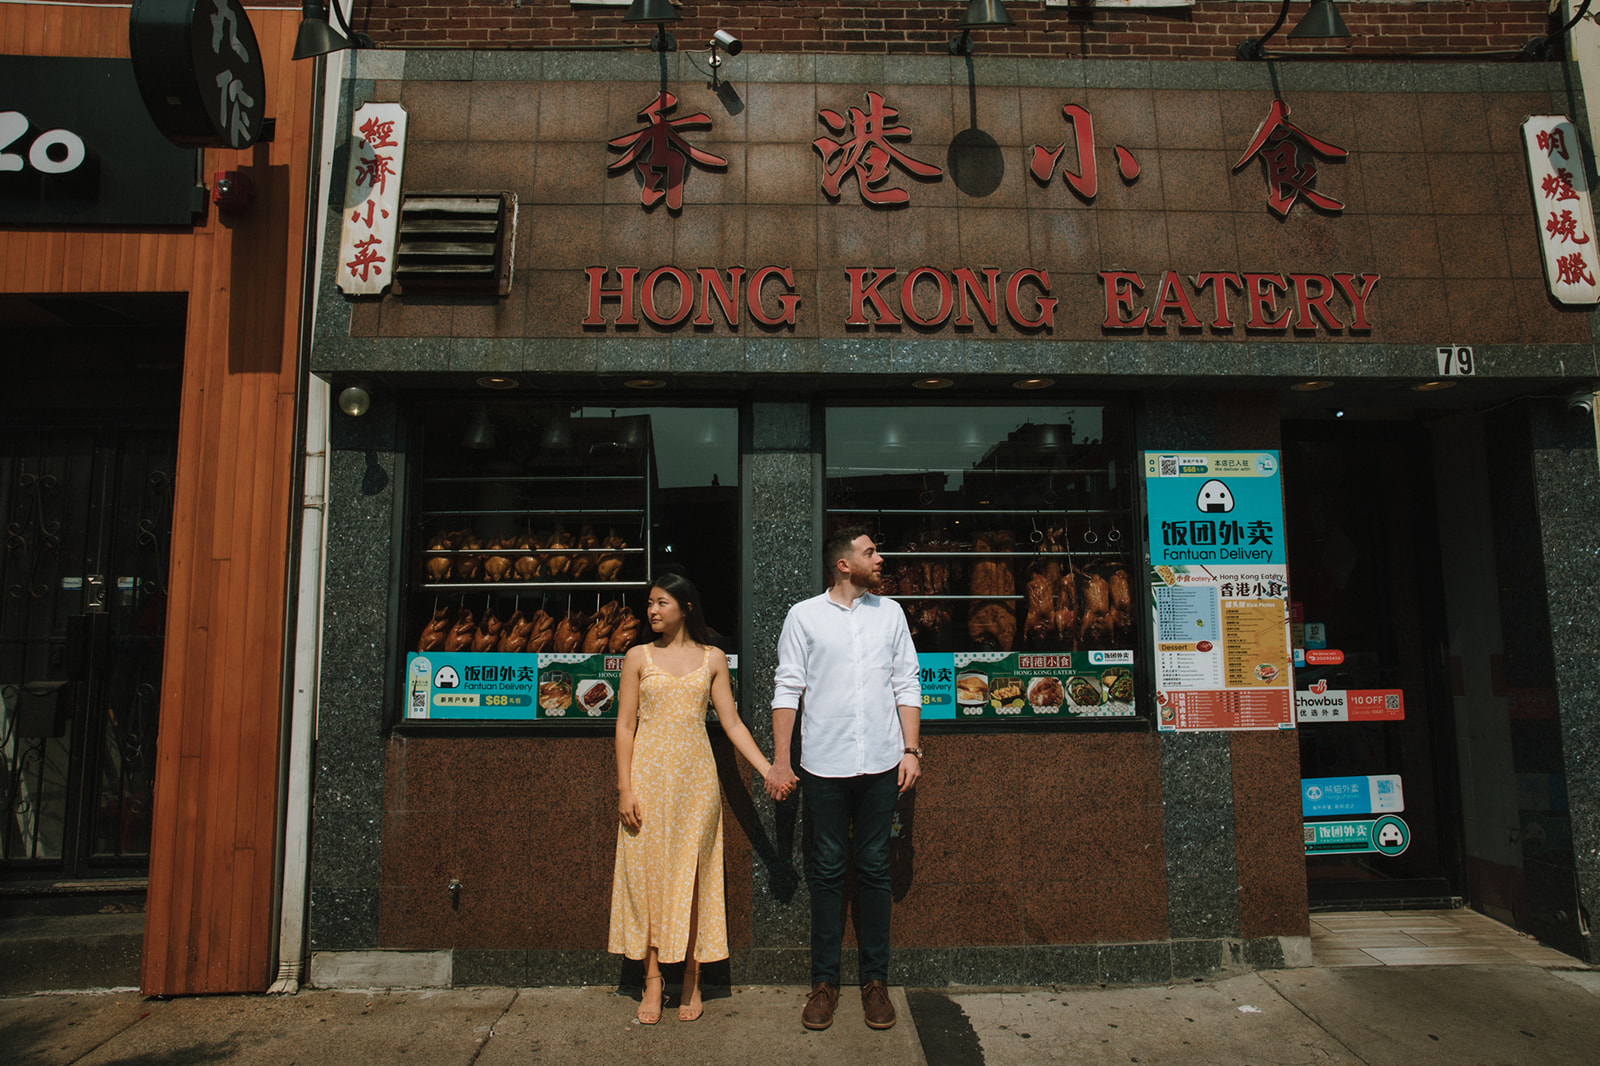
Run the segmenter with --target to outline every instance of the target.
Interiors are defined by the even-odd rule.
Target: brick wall
[[[979,55],[1232,59],[1241,40],[1261,35],[1277,17],[1279,3],[1202,0],[1192,8],[1138,11],[1045,7],[1036,0],[1014,0],[1007,9],[1017,25],[1008,29],[974,31]],[[685,3],[681,19],[669,27],[682,48],[703,46],[717,27],[727,28],[757,52],[944,54],[965,6],[958,2],[920,3],[886,0],[846,3],[726,1]],[[484,48],[643,47],[654,27],[623,22],[621,8],[574,7],[566,0],[377,0],[358,7],[353,22],[384,48]],[[1346,3],[1340,10],[1354,38],[1290,43],[1285,35],[1305,13],[1298,1],[1270,49],[1285,52],[1311,51],[1374,58],[1514,52],[1530,39],[1548,33],[1545,0],[1502,0],[1494,2]]]

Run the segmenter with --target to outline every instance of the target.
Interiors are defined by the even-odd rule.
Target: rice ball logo
[[[1197,498],[1197,508],[1204,513],[1228,513],[1234,510],[1235,503],[1233,495],[1225,483],[1217,479],[1210,479],[1201,486]]]
[[[433,683],[435,688],[444,689],[453,689],[460,687],[460,679],[456,670],[451,666],[444,666],[436,673]]]
[[[1316,785],[1307,787],[1306,794],[1309,799],[1315,801],[1321,799],[1323,794],[1321,787]]]

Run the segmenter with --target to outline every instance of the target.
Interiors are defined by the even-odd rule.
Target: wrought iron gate
[[[101,426],[81,429],[0,430],[0,515],[4,522],[4,550],[0,557],[0,795],[0,874],[8,880],[119,877],[141,874],[148,863],[171,525],[176,430]]]

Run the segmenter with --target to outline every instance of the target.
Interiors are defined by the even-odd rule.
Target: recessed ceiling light
[[[664,379],[646,378],[637,378],[624,381],[626,387],[639,390],[650,390],[664,388],[667,383]]]
[[[479,386],[490,389],[503,390],[515,389],[519,387],[519,382],[513,378],[489,375],[476,378],[476,382]]]
[[[1454,387],[1455,382],[1447,380],[1434,380],[1413,385],[1412,390],[1426,392],[1437,391]]]
[[[1054,379],[1046,377],[1024,378],[1013,383],[1013,387],[1020,390],[1035,390],[1047,388],[1054,384]]]
[[[951,387],[955,383],[952,379],[941,377],[930,377],[916,380],[911,383],[914,388],[925,390],[939,390]]]
[[[1333,386],[1334,382],[1330,381],[1314,380],[1297,383],[1289,387],[1293,390],[1306,392],[1322,390]]]

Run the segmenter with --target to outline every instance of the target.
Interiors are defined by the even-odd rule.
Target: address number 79
[[[1469,376],[1476,375],[1473,348],[1464,346],[1441,346],[1436,349],[1438,357],[1438,372],[1440,376]]]

